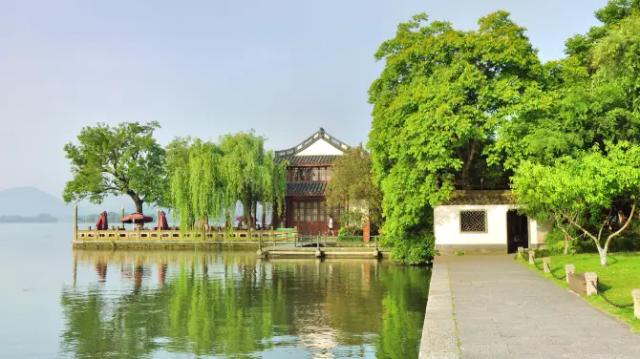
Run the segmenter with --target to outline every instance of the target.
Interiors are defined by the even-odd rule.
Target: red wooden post
[[[365,217],[363,222],[363,241],[367,244],[370,240],[371,235],[370,237],[371,228],[370,221],[368,217]]]

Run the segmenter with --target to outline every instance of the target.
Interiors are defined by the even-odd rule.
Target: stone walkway
[[[640,335],[635,334],[624,324],[592,307],[582,299],[515,261],[511,255],[438,257],[434,265],[419,358],[640,358]]]

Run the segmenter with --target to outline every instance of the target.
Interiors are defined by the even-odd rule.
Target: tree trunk
[[[257,220],[257,201],[253,201],[252,206],[252,227],[250,228],[254,229],[256,228]]]
[[[128,192],[129,196],[131,197],[135,204],[137,214],[138,213],[143,213],[143,202],[144,202],[137,194],[133,192]],[[141,223],[135,223],[135,227],[141,230],[144,226],[144,222],[139,222]]]
[[[134,193],[129,193],[130,198],[133,200],[136,208],[136,212],[139,213],[143,213],[143,205],[144,201],[136,194]]]
[[[266,207],[265,203],[262,203],[262,209],[261,228],[264,230],[266,227]]]
[[[461,175],[464,188],[467,189],[471,189],[472,185],[469,181],[469,175],[471,167],[477,151],[477,141],[472,141],[470,146],[469,153],[464,163],[463,168]]]
[[[606,249],[604,249],[598,248],[598,250],[600,258],[600,263],[602,267],[606,267],[607,263],[607,254],[608,250]]]
[[[280,221],[280,215],[279,211],[278,206],[279,205],[275,204],[273,206],[271,221],[271,225],[273,229],[275,229],[279,227]]]
[[[563,254],[566,255],[568,254],[569,244],[570,238],[569,240],[569,235],[566,233],[564,233],[564,247]]]
[[[246,225],[249,229],[251,225],[251,200],[249,199],[244,201],[243,200],[242,206],[243,204],[243,209],[244,225]]]

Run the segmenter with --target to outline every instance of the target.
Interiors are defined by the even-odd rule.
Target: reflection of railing
[[[120,229],[98,230],[77,230],[76,237],[76,241],[81,242],[104,241],[135,241],[158,240],[179,240],[202,241],[249,241],[253,242],[266,241],[295,241],[298,235],[296,229],[288,229],[270,230],[244,230],[222,231],[201,231],[161,230],[142,229],[128,230]]]

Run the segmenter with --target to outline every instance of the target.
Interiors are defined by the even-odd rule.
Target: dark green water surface
[[[202,252],[198,251],[108,251],[71,250],[69,224],[2,224],[0,228],[0,267],[4,283],[0,298],[0,306],[4,312],[0,321],[0,357],[15,358],[194,358],[222,357],[257,358],[338,358],[347,357],[416,358],[427,299],[429,274],[428,269],[395,265],[389,261],[361,260],[259,260],[253,251]]]

